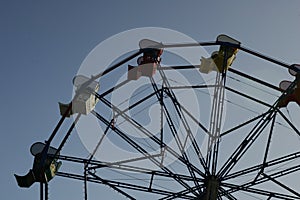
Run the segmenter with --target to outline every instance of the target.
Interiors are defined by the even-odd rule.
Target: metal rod
[[[283,91],[282,89],[267,82],[263,81],[259,79],[249,75],[237,70],[231,67],[227,70],[242,77],[246,78],[260,84],[275,90],[280,92],[284,92]],[[159,70],[176,70],[193,69],[198,69],[200,65],[184,65],[182,66],[175,66],[161,67],[157,69]]]
[[[88,174],[87,171],[88,165],[86,162],[84,165],[84,200],[88,200],[88,188],[87,183],[88,185],[87,181],[88,183],[88,176],[87,178]]]
[[[260,175],[262,173],[263,173],[266,166],[267,160],[268,155],[271,142],[271,139],[273,134],[274,126],[276,119],[276,111],[273,117],[272,122],[272,124],[271,125],[269,134],[266,147],[264,155],[262,167],[260,171],[254,179],[254,183]]]
[[[185,152],[184,147],[179,137],[175,126],[171,118],[171,116],[168,111],[164,103],[165,102],[161,102],[164,109],[163,110],[166,116],[167,120],[167,122],[174,138],[175,138],[175,140],[179,149],[182,154],[183,158],[189,163],[190,163],[188,158]],[[151,76],[150,80],[152,84],[153,88],[155,91],[158,99],[160,99],[160,95],[158,89],[158,88],[153,78]],[[192,169],[188,163],[187,167],[190,174],[194,179],[196,178],[194,171]],[[165,82],[165,85],[166,83],[168,87],[169,86],[166,79],[163,77],[162,77]],[[198,186],[199,186],[199,183],[195,180],[194,181],[195,185]],[[179,115],[180,117],[180,114]]]
[[[169,195],[159,199],[160,200],[171,200],[186,197],[184,196],[188,194],[192,192],[191,191],[195,190],[199,190],[204,187],[204,184],[201,184],[200,187],[198,187],[194,186],[191,190],[188,190],[186,189],[176,193]],[[194,198],[191,198],[195,200],[195,196]]]
[[[48,186],[48,182],[45,182],[44,186],[45,184],[45,200],[48,200],[48,188],[49,190]]]
[[[229,91],[230,91],[246,98],[256,102],[263,105],[267,107],[271,107],[273,106],[269,104],[257,99],[257,98],[252,97],[248,95],[242,93],[227,86],[225,88]]]
[[[254,188],[245,187],[238,185],[226,183],[222,183],[221,182],[222,186],[227,187],[241,191],[250,192],[248,193],[258,194],[264,196],[268,196],[266,197],[272,196],[276,198],[283,199],[287,199],[291,200],[296,199],[300,199],[300,198],[290,195],[284,194],[277,192],[272,192],[265,190]]]
[[[79,119],[81,115],[82,114],[78,114],[75,119],[71,126],[67,132],[61,143],[56,152],[54,157],[56,157],[59,153],[63,147],[71,133],[75,127],[75,126]]]
[[[258,137],[264,129],[269,123],[270,121],[268,120],[272,118],[274,112],[270,112],[266,118],[261,118],[261,120],[253,127],[249,133],[241,143],[239,146],[229,158],[223,165],[218,174],[219,177],[223,177],[227,175],[231,169],[235,166],[238,161],[250,147]]]
[[[255,121],[260,118],[265,116],[265,115],[269,113],[269,112],[270,111],[266,112],[251,119],[237,126],[235,126],[235,127],[223,132],[220,136],[221,137],[222,137],[236,130],[249,124],[253,122],[254,121]]]
[[[133,147],[139,152],[145,156],[149,156],[149,160],[153,162],[155,165],[160,166],[160,162],[155,159],[152,157],[150,155],[147,151],[130,138],[127,135],[117,128],[116,127],[113,131],[115,132],[131,146]],[[92,111],[92,115],[93,114],[101,121],[107,125],[108,125],[109,122],[96,112],[94,111]],[[173,177],[176,181],[186,188],[190,188],[190,186],[186,183],[180,179],[176,177]],[[166,172],[172,174],[172,173],[168,168],[164,167],[162,169]]]
[[[196,123],[206,134],[211,135],[206,127],[200,123],[201,122],[197,120],[184,106],[180,104],[181,109]]]
[[[199,147],[194,138],[189,125],[185,116],[183,112],[182,111],[181,105],[178,101],[176,97],[176,96],[172,90],[173,89],[169,89],[171,86],[169,82],[166,77],[165,73],[163,71],[159,71],[160,74],[162,79],[165,81],[166,86],[165,88],[166,92],[172,100],[173,106],[174,104],[175,109],[183,124],[187,134],[186,140],[187,142],[187,139],[190,139],[192,143],[192,145],[195,151],[196,152],[200,162],[204,169],[207,174],[208,172],[208,166],[207,166],[205,161],[202,156],[202,154]]]
[[[290,161],[294,159],[296,159],[300,157],[300,152],[296,152],[294,153],[269,161],[265,164],[267,166],[264,168],[274,167],[272,166],[278,165],[282,163]],[[226,180],[238,177],[239,176],[245,175],[253,172],[259,170],[262,166],[262,164],[259,164],[254,166],[238,171],[233,173],[229,175],[224,177],[223,180]]]
[[[109,124],[109,126],[108,124],[105,130],[102,137],[100,139],[95,148],[91,154],[87,162],[87,163],[91,163],[90,162],[93,158],[102,142],[107,134],[107,133],[112,125],[112,124],[114,120],[115,119],[112,119]]]
[[[144,185],[125,183],[127,182],[121,182],[105,179],[104,179],[97,175],[93,173],[89,172],[88,182],[104,184],[119,192],[124,195],[130,199],[136,199],[130,195],[126,192],[120,189],[120,188],[132,190],[142,191],[145,192],[151,192],[149,191],[148,191],[148,187],[142,186]],[[84,176],[72,173],[58,172],[58,176],[75,179],[76,180],[83,180],[84,178]],[[169,190],[165,190],[153,188],[152,189],[151,193],[165,195],[171,195],[175,193]],[[187,195],[184,195],[185,198],[191,199],[189,195],[185,194]],[[190,193],[191,191],[191,190],[189,191]],[[194,188],[191,189],[193,190]]]
[[[163,156],[164,150],[163,152],[164,145],[163,147],[164,135],[164,110],[163,112],[164,106],[163,107],[164,103],[164,86],[165,84],[163,79],[162,87],[160,93],[160,135],[161,133],[160,138],[161,142],[160,147],[161,148],[162,160],[161,164],[163,165],[163,160],[164,154]]]
[[[269,175],[270,177],[275,178],[273,179],[279,178],[292,173],[294,172],[298,172],[300,168],[300,166],[298,165],[291,167],[284,170],[279,171]],[[239,186],[241,187],[248,188],[257,185],[261,184],[268,181],[269,180],[266,176],[259,178],[255,181],[251,180]],[[232,193],[238,191],[238,189],[237,188],[233,188],[229,190],[226,191]],[[281,162],[280,164],[282,164]]]
[[[134,200],[136,199],[132,197],[132,196],[118,188],[117,186],[112,184],[108,181],[103,179],[98,176],[94,175],[96,174],[88,173],[93,176],[97,179],[99,179],[102,183],[107,185],[120,193],[126,197],[132,200]]]
[[[143,98],[131,105],[127,108],[122,111],[122,112],[117,114],[116,117],[120,116],[121,115],[131,109],[132,109],[138,105],[142,103],[146,100],[150,98],[155,95],[156,95],[156,92],[154,92],[150,94]],[[101,99],[101,96],[100,97]]]
[[[169,89],[196,89],[205,88],[218,87],[215,85],[193,85],[189,86],[171,86],[167,88]]]
[[[110,93],[111,93],[117,89],[121,87],[131,81],[128,80],[126,80],[113,87],[104,92],[99,96],[102,97],[103,97]]]
[[[241,72],[235,69],[231,68],[230,68],[227,70],[233,73],[248,79],[258,83],[265,86],[278,91],[281,92],[282,92],[285,91],[280,88],[271,84],[261,80],[254,77]]]
[[[88,167],[88,170],[91,170],[108,167],[125,171],[133,172],[137,172],[147,174],[152,174],[154,170],[130,165],[126,165],[121,161],[120,163],[119,161],[115,162],[103,162],[95,160],[89,160],[85,158],[80,158],[69,156],[65,156],[61,155],[57,157],[61,160],[77,163],[81,163],[85,164],[87,163],[94,166]],[[193,179],[189,176],[181,174],[176,174],[174,173],[173,175],[187,181],[193,181]],[[155,175],[158,176],[166,177],[170,177],[170,174],[160,171],[155,171]],[[199,182],[203,182],[202,178],[195,179]],[[158,155],[154,155],[151,157],[157,157],[160,155],[156,154]],[[142,160],[140,159],[135,159],[138,160]],[[136,160],[131,160],[134,161]]]
[[[290,65],[285,63],[272,58],[264,55],[262,54],[249,49],[241,46],[240,48],[239,46],[239,49],[245,52],[253,55],[260,58],[268,61],[273,63],[284,67],[290,69],[291,67]]]
[[[130,117],[124,113],[121,115],[132,125],[143,133],[152,140],[158,144],[162,143],[161,142],[159,138],[158,138],[154,135],[142,125],[135,120]],[[184,159],[175,151],[167,145],[164,143],[165,150],[173,156],[178,159],[184,164],[187,164],[185,159]],[[121,112],[119,109],[104,98],[98,99],[104,103],[104,104],[113,109],[118,113],[122,113]],[[196,166],[192,165],[191,166],[198,174],[202,176],[203,174]],[[98,96],[96,93],[96,97],[98,98]]]
[[[50,136],[47,141],[48,144],[49,142],[49,146],[52,141],[57,132],[61,126],[66,117],[72,108],[72,103],[70,103],[67,109],[59,121],[55,128]]]
[[[299,197],[300,197],[300,194],[297,192],[288,187],[277,180],[271,177],[264,173],[262,175],[269,179],[273,182],[280,186],[281,187],[294,194]]]
[[[140,50],[135,53],[134,53],[126,58],[117,63],[100,73],[94,76],[92,76],[91,80],[90,78],[91,82],[114,70],[123,64],[129,61],[142,53],[143,53],[143,50]]]
[[[207,46],[220,45],[228,47],[234,47],[239,49],[245,52],[255,56],[273,63],[295,71],[296,71],[300,70],[295,67],[295,66],[287,64],[283,62],[277,60],[268,56],[262,54],[258,52],[254,51],[242,46],[226,42],[221,42],[217,41],[215,42],[204,42],[202,43],[198,42],[192,43],[188,43],[182,44],[184,43],[178,44],[161,44],[160,47],[165,48],[172,48],[176,47],[176,48],[202,46]]]
[[[155,173],[154,171],[151,176],[148,190],[151,191],[152,190],[152,186]]]
[[[44,194],[43,184],[44,183],[40,182],[40,200],[43,200],[44,199],[44,195],[43,192]]]
[[[232,194],[227,191],[222,187],[220,187],[220,191],[230,200],[237,200],[237,198],[235,198]]]
[[[279,113],[282,117],[289,125],[296,133],[299,137],[300,135],[300,131],[292,124],[294,123],[290,123],[292,122],[281,112],[283,111],[278,110]]]
[[[190,47],[205,46],[210,46],[219,45],[219,43],[215,42],[195,42],[193,43],[185,43],[169,44],[161,44],[160,47],[163,48],[167,49],[168,48],[177,48]]]

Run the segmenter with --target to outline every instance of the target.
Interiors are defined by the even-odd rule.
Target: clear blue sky
[[[25,174],[32,164],[32,158],[29,152],[29,148],[33,142],[46,140],[59,118],[57,101],[66,102],[70,100],[72,93],[72,85],[71,81],[83,60],[96,45],[110,36],[129,29],[143,27],[161,27],[173,29],[188,35],[199,41],[212,41],[222,32],[240,40],[243,45],[284,61],[288,63],[300,63],[300,23],[300,1],[294,0],[239,1],[235,0],[219,1],[124,1],[91,1],[87,2],[76,0],[62,1],[0,0],[0,87],[2,94],[0,104],[0,127],[1,133],[0,146],[2,155],[1,170],[1,199],[38,199],[38,184],[29,189],[18,189],[13,173]],[[50,199],[82,199],[82,185],[78,182],[57,178],[50,189]],[[70,146],[66,145],[65,153],[87,155],[86,151],[80,142],[77,135],[73,134],[70,140]],[[119,199],[117,193],[106,187],[99,187],[101,198],[95,194],[96,188],[92,188],[91,199]],[[280,81],[270,75],[261,77],[277,85]],[[261,76],[258,69],[256,76]],[[244,68],[249,72],[253,69]]]

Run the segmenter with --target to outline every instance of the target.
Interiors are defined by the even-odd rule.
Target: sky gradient
[[[19,189],[12,174],[25,174],[32,165],[32,158],[28,149],[34,142],[46,140],[59,119],[58,101],[63,102],[70,101],[72,94],[72,80],[84,59],[93,48],[102,41],[113,35],[130,29],[144,27],[160,27],[172,29],[186,34],[198,41],[214,41],[217,35],[224,33],[238,39],[245,46],[288,63],[300,63],[299,51],[300,47],[300,1],[296,0],[284,1],[277,0],[255,1],[158,1],[154,0],[146,3],[141,1],[91,1],[87,3],[78,0],[70,1],[32,1],[0,0],[0,86],[2,93],[0,106],[1,112],[0,119],[1,135],[0,146],[3,157],[1,164],[2,177],[0,190],[3,199],[39,199],[38,184],[29,189]],[[82,183],[59,178],[51,183],[50,192],[50,199],[83,199]],[[82,145],[77,134],[73,134],[64,151],[76,155],[87,155],[86,150]],[[89,199],[99,199],[99,193],[105,199],[121,199],[118,194],[105,186],[98,188],[91,186],[91,194]],[[255,69],[243,67],[241,69],[276,85],[281,81],[272,76],[272,67],[269,75],[263,74],[258,65]],[[291,78],[286,71],[280,69],[286,78]],[[252,59],[245,59],[244,64],[251,63]],[[299,118],[299,112],[294,117],[296,123]],[[58,144],[59,139],[53,143]]]

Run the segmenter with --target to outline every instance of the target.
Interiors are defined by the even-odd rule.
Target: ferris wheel
[[[61,177],[82,181],[84,188],[84,200],[88,199],[88,185],[93,184],[108,186],[122,196],[129,199],[197,199],[201,200],[238,199],[300,199],[299,181],[300,159],[299,121],[292,120],[289,106],[293,106],[293,112],[299,113],[300,97],[300,65],[284,63],[242,46],[240,42],[226,35],[220,35],[212,42],[165,44],[146,39],[139,41],[140,49],[99,74],[88,77],[79,74],[73,80],[75,95],[69,104],[59,103],[61,118],[46,143],[38,142],[33,144],[30,150],[34,158],[33,168],[24,176],[15,175],[19,187],[29,187],[36,182],[40,183],[40,199],[48,199],[49,180]],[[64,155],[62,149],[77,124],[86,116],[93,117],[101,128],[87,157],[79,157],[75,155]],[[278,86],[239,70],[239,66],[234,63],[240,52],[289,71],[291,80],[283,80]],[[210,57],[201,57],[199,64],[172,66],[162,64],[161,57],[170,48],[186,48],[194,46],[217,47]],[[65,120],[74,120],[56,149],[51,143]],[[80,165],[84,173],[61,170],[64,163]],[[98,79],[106,76],[112,83],[107,83],[104,90]],[[119,74],[118,80],[114,81],[114,72],[125,67],[126,74]],[[137,60],[136,66],[128,61]],[[137,88],[132,92],[133,84]],[[106,148],[110,144],[114,149]],[[150,120],[152,125],[148,125]]]

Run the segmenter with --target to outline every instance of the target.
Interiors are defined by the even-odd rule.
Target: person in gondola
[[[131,80],[136,80],[140,78],[141,76],[152,77],[156,72],[157,66],[160,64],[161,60],[161,56],[163,52],[163,49],[159,49],[149,48],[150,49],[145,49],[143,55],[138,58],[137,61],[138,66],[137,67],[129,65],[128,66],[128,79]]]
[[[289,102],[296,102],[300,107],[300,72],[299,72],[295,75],[296,77],[296,85],[292,90],[291,92],[287,94],[281,99],[279,101],[277,105],[280,108],[285,107],[287,106]]]

